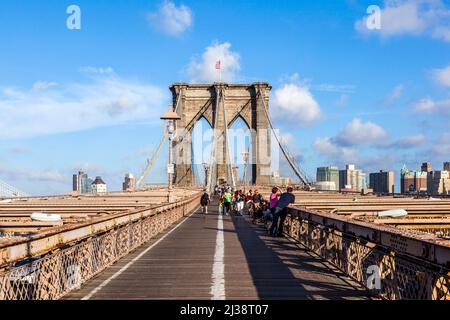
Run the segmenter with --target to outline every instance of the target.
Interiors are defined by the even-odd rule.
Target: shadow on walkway
[[[239,240],[246,257],[254,285],[260,299],[300,299],[304,300],[327,299],[337,300],[348,299],[369,299],[368,292],[341,272],[330,265],[320,258],[311,255],[304,249],[284,238],[273,238],[268,236],[265,228],[261,225],[253,225],[249,217],[233,216],[232,220]]]

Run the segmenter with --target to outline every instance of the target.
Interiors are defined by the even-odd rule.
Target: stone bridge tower
[[[251,157],[249,164],[252,168],[252,184],[270,184],[270,159],[271,155],[270,144],[270,134],[269,123],[264,109],[269,107],[269,95],[271,88],[270,84],[257,82],[252,84],[229,84],[225,83],[203,84],[196,84],[176,83],[170,87],[173,97],[173,108],[181,118],[178,124],[179,135],[174,141],[174,157],[176,167],[174,181],[178,186],[190,186],[193,182],[193,172],[191,162],[191,135],[195,125],[202,117],[210,124],[211,128],[218,130],[219,134],[216,145],[217,181],[212,181],[213,185],[222,181],[226,181],[232,166],[227,166],[229,158],[224,137],[225,125],[229,128],[238,117],[242,118],[249,128],[251,133]],[[264,100],[265,107],[262,102]]]

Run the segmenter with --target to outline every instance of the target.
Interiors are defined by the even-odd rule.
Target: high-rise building
[[[82,171],[77,172],[79,173],[73,175],[73,191],[75,191],[81,194],[91,193],[92,191],[92,184],[93,180],[89,178],[87,174]]]
[[[450,162],[445,162],[443,166],[444,171],[432,171],[428,173],[427,186],[427,190],[428,194],[433,195],[446,195],[450,194]]]
[[[134,191],[136,188],[136,180],[132,174],[130,173],[129,173],[125,175],[125,178],[123,184],[123,191]]]
[[[391,171],[387,172],[381,170],[380,172],[374,173],[370,173],[369,178],[369,184],[374,193],[386,194],[390,194],[394,193],[395,189],[394,184],[394,172]]]
[[[411,171],[407,169],[406,165],[404,165],[401,171],[401,193],[405,194],[410,193],[427,192],[428,186],[427,188],[428,182],[428,171]],[[422,166],[423,169],[429,169],[426,167]]]
[[[450,171],[433,171],[428,174],[428,190],[427,190],[430,195],[449,195],[450,193]]]
[[[289,177],[282,177],[280,176],[278,171],[274,171],[272,174],[271,179],[271,183],[278,186],[288,186],[293,184],[292,179]]]
[[[339,190],[339,171],[338,167],[333,166],[329,166],[327,167],[321,167],[317,168],[316,181],[317,181],[316,186],[317,190],[327,190],[334,191]]]
[[[443,167],[444,171],[450,171],[450,162],[444,162]]]
[[[360,192],[367,187],[366,180],[366,174],[361,171],[362,170],[357,170],[353,164],[347,164],[345,170],[339,170],[339,188],[342,189],[351,190],[356,192]]]
[[[106,193],[107,191],[106,184],[102,179],[100,176],[97,176],[95,180],[92,183],[92,192],[93,194],[97,194]]]
[[[432,170],[432,164],[428,162],[424,162],[426,163],[422,163],[421,170],[423,172],[431,172]]]

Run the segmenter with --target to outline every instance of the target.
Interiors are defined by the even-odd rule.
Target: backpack
[[[201,205],[207,205],[209,201],[209,197],[208,194],[204,193],[201,198]]]

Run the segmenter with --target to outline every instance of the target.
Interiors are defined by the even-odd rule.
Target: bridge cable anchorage
[[[29,195],[24,192],[16,188],[1,180],[0,181],[0,197],[8,197],[6,198],[15,197],[26,197]]]
[[[142,184],[154,165],[160,154],[163,146],[166,139],[165,135],[163,134],[158,146],[155,150],[150,160],[148,161],[146,166],[136,183],[136,185],[135,190],[139,190],[141,188]],[[179,105],[179,101],[181,100],[178,96],[175,109],[175,112],[177,112]]]
[[[259,89],[258,94],[261,100],[267,118],[269,123],[270,128],[271,128],[275,138],[283,154],[294,172],[306,188],[311,186],[311,182],[309,181],[307,177],[298,166],[292,158],[290,154],[284,146],[279,138],[277,133],[275,130],[266,106],[264,99],[263,94],[261,89]]]

